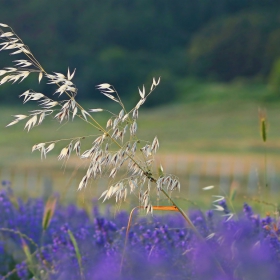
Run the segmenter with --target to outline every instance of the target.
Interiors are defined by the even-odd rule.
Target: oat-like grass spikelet
[[[0,51],[8,51],[12,55],[20,55],[25,57],[13,61],[13,65],[0,70],[0,85],[9,82],[21,82],[30,75],[38,74],[38,83],[45,79],[48,84],[53,84],[58,87],[53,93],[53,98],[49,98],[45,94],[29,89],[20,95],[24,104],[28,102],[37,102],[39,108],[31,111],[29,115],[15,115],[15,119],[6,126],[10,127],[26,119],[25,127],[28,131],[44,123],[45,119],[51,116],[60,123],[79,118],[97,131],[97,135],[76,136],[72,138],[44,141],[33,146],[32,151],[40,150],[42,159],[46,158],[47,154],[55,149],[56,143],[61,142],[67,142],[58,156],[58,160],[68,160],[74,150],[80,158],[88,163],[86,172],[79,184],[78,190],[85,189],[91,180],[106,176],[110,178],[110,184],[101,196],[105,200],[115,198],[117,202],[125,200],[128,194],[138,193],[140,207],[146,210],[146,212],[152,214],[153,209],[151,192],[163,193],[183,216],[193,230],[198,234],[194,226],[182,209],[177,206],[168,193],[181,189],[178,177],[171,174],[165,174],[162,167],[158,175],[153,168],[154,157],[159,147],[159,141],[157,137],[150,141],[144,141],[137,138],[139,112],[142,106],[160,83],[160,78],[153,78],[149,91],[145,85],[138,89],[139,95],[139,100],[134,107],[129,110],[126,109],[117,90],[110,83],[103,83],[96,86],[100,93],[120,105],[120,112],[111,112],[102,108],[85,109],[76,100],[78,90],[73,81],[77,69],[72,71],[68,68],[65,74],[56,72],[48,73],[34,56],[32,52],[9,25],[0,23],[0,30]],[[55,200],[47,202],[42,225],[45,231],[48,227],[55,208]],[[98,112],[103,112],[110,115],[106,127],[99,123],[93,115]],[[81,141],[86,138],[92,138],[92,144],[81,153]],[[126,169],[125,176],[121,171],[124,167]],[[56,97],[66,98],[61,100]],[[118,174],[123,177],[118,179]]]
[[[139,191],[148,187],[147,185],[152,176],[152,166],[153,158],[159,147],[159,142],[156,136],[152,142],[144,142],[145,146],[139,147],[142,143],[137,137],[139,110],[149,96],[159,84],[160,79],[153,78],[152,84],[149,91],[144,85],[139,90],[140,100],[131,110],[127,110],[114,86],[108,83],[103,83],[96,86],[100,93],[119,104],[121,108],[119,112],[113,113],[102,108],[84,109],[76,100],[77,88],[73,81],[76,69],[72,71],[68,68],[66,74],[55,72],[48,74],[29,49],[11,27],[1,23],[0,28],[0,51],[12,51],[11,55],[22,55],[26,57],[14,60],[12,66],[0,70],[0,85],[9,82],[21,82],[30,75],[37,74],[39,83],[45,78],[48,84],[54,84],[58,86],[53,94],[54,98],[49,98],[43,93],[30,89],[20,94],[24,104],[28,102],[38,102],[39,108],[31,111],[29,115],[16,114],[15,119],[6,126],[9,127],[22,121],[26,121],[24,128],[28,131],[42,124],[46,118],[51,116],[60,123],[78,118],[84,121],[97,130],[100,134],[96,136],[92,135],[42,142],[33,146],[32,151],[40,151],[42,160],[48,153],[54,150],[57,142],[67,142],[58,155],[58,160],[68,161],[73,150],[83,160],[88,160],[89,164],[86,172],[79,184],[78,190],[85,188],[91,180],[106,175],[110,178],[115,179],[122,168],[127,167],[128,178],[115,183],[109,188],[105,200],[115,196],[117,201],[124,200],[131,189],[129,181],[135,182],[138,188],[133,191]],[[93,117],[95,113],[103,111],[110,114],[105,128]],[[167,175],[163,185],[170,189],[180,188],[179,181]],[[93,138],[92,146],[85,151],[81,153],[81,140],[86,138]],[[142,202],[148,212],[152,212],[152,206],[150,202],[150,193],[148,190]],[[138,148],[143,153],[144,159],[139,159]],[[58,100],[55,98],[65,96],[65,100]],[[44,229],[47,225],[49,219],[45,219]],[[46,217],[52,212],[46,212]]]
[[[31,111],[29,115],[16,114],[14,120],[6,126],[9,127],[27,119],[24,128],[28,131],[42,124],[47,117],[52,116],[60,123],[65,122],[71,119],[78,118],[87,123],[98,131],[98,135],[88,135],[66,139],[54,140],[37,144],[32,147],[32,151],[40,151],[42,160],[48,153],[54,150],[57,142],[67,142],[58,156],[58,160],[69,160],[73,149],[81,159],[89,162],[86,172],[79,184],[78,190],[85,188],[91,180],[106,176],[112,179],[110,186],[101,196],[105,200],[115,197],[116,202],[126,199],[128,194],[138,192],[140,206],[144,208],[147,213],[153,213],[151,194],[151,182],[155,185],[156,192],[163,192],[169,198],[168,191],[180,190],[180,183],[178,178],[170,174],[164,174],[162,170],[158,178],[153,169],[154,156],[159,148],[159,141],[156,136],[152,141],[142,141],[137,138],[139,110],[152,92],[156,89],[160,82],[160,78],[153,78],[150,90],[144,85],[138,89],[140,99],[132,109],[127,110],[114,86],[108,83],[103,83],[96,86],[100,93],[119,104],[121,108],[119,112],[113,113],[102,108],[84,109],[76,100],[77,88],[73,81],[76,70],[72,71],[68,68],[66,74],[56,72],[47,73],[31,51],[9,26],[1,23],[0,30],[1,51],[12,51],[11,55],[22,55],[26,58],[14,60],[12,67],[6,67],[0,71],[0,85],[9,82],[20,82],[25,79],[31,74],[37,74],[39,83],[45,78],[48,84],[54,84],[58,86],[53,94],[54,98],[49,98],[45,94],[29,89],[20,95],[24,104],[28,102],[38,102],[39,109]],[[48,226],[56,204],[47,202],[43,223],[44,231]],[[103,111],[110,114],[105,128],[93,117],[95,113]],[[81,141],[86,138],[93,138],[92,146],[81,153]],[[124,166],[127,170],[124,177],[119,181],[113,182]],[[63,100],[56,100],[57,96],[66,98]]]

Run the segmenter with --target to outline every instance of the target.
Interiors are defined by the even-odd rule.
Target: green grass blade
[[[73,234],[70,229],[68,229],[68,233],[71,241],[74,247],[76,256],[77,258],[80,270],[81,278],[84,279],[82,263],[82,260],[78,245],[76,240]]]

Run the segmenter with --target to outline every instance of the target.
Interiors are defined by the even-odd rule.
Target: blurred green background
[[[229,192],[231,184],[238,185],[240,196],[256,194],[267,168],[272,193],[276,193],[279,181],[278,172],[280,145],[279,119],[280,89],[280,2],[272,0],[172,0],[123,0],[119,1],[75,0],[47,0],[6,1],[2,0],[0,12],[0,22],[10,25],[29,47],[46,70],[65,73],[68,67],[77,69],[74,81],[79,89],[77,100],[89,108],[112,106],[95,90],[95,85],[106,82],[113,84],[128,107],[133,106],[139,97],[137,87],[143,84],[150,86],[153,77],[161,76],[161,83],[148,101],[145,109],[140,112],[139,128],[140,138],[150,140],[157,134],[161,145],[157,161],[166,165],[167,170],[181,177],[186,190],[183,196],[199,197],[203,186],[215,184],[221,192]],[[38,186],[43,185],[56,190],[63,188],[72,191],[72,197],[77,196],[76,185],[84,171],[82,167],[77,170],[76,160],[70,162],[65,170],[55,159],[55,155],[43,162],[39,162],[39,154],[30,154],[31,147],[36,143],[58,138],[91,134],[85,124],[77,122],[59,126],[52,120],[24,135],[22,123],[4,130],[5,125],[12,120],[11,115],[25,112],[37,107],[21,106],[17,96],[29,88],[51,96],[55,89],[43,82],[37,85],[37,77],[30,76],[23,83],[12,85],[6,83],[0,87],[0,122],[1,126],[0,151],[1,178],[12,179],[15,186],[22,184],[21,194],[36,195]],[[264,165],[264,146],[261,140],[259,130],[258,108],[267,108],[269,128],[266,149],[268,163]],[[12,66],[12,60],[20,58],[3,51],[0,55],[0,69]],[[106,182],[101,182],[89,190],[90,196],[84,193],[78,195],[91,198],[101,193]],[[106,115],[99,120],[105,122]],[[70,180],[71,175],[78,180]]]

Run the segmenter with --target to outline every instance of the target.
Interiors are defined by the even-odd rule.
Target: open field
[[[250,155],[263,154],[263,146],[260,136],[258,113],[259,104],[254,102],[224,101],[225,102],[203,103],[187,103],[166,105],[163,107],[141,110],[139,114],[138,127],[138,134],[140,139],[147,140],[152,140],[155,135],[157,135],[161,143],[160,153],[200,153],[237,154]],[[37,143],[41,142],[54,140],[58,138],[69,138],[84,135],[96,135],[96,131],[84,122],[78,120],[60,125],[54,120],[46,120],[43,125],[36,127],[29,132],[24,132],[24,122],[15,125],[5,129],[4,126],[13,120],[12,115],[26,112],[29,109],[36,109],[36,105],[33,108],[24,106],[6,107],[2,106],[0,109],[0,125],[1,129],[0,148],[1,157],[0,161],[0,165],[24,164],[20,162],[39,157],[37,155],[33,156],[30,152],[32,146]],[[270,103],[265,106],[267,112],[268,124],[268,132],[267,153],[272,156],[278,156],[280,152],[280,131],[279,127],[280,115],[279,111],[280,103]],[[98,116],[98,120],[104,123],[107,119]],[[93,103],[85,107],[92,108],[98,107]]]
[[[171,172],[178,176],[186,188],[182,190],[181,197],[190,197],[195,200],[201,193],[201,188],[207,185],[215,185],[228,191],[231,184],[237,180],[242,190],[239,195],[248,194],[248,189],[250,195],[257,190],[257,186],[250,190],[250,181],[257,171],[258,177],[253,180],[263,185],[264,163],[264,146],[260,137],[258,110],[260,102],[244,99],[238,94],[237,98],[229,97],[218,101],[218,97],[229,92],[231,97],[233,90],[224,92],[216,85],[212,85],[210,92],[217,88],[217,98],[208,99],[204,95],[205,102],[186,100],[180,104],[173,104],[151,109],[144,109],[139,112],[138,131],[138,138],[151,141],[157,135],[160,142],[160,149],[157,156],[157,162],[162,164],[167,172]],[[64,144],[57,145],[56,149],[49,154],[46,160],[41,161],[39,153],[31,153],[31,147],[37,143],[63,138],[67,139],[72,137],[84,135],[95,135],[96,131],[92,130],[87,124],[79,120],[60,125],[54,119],[47,120],[40,126],[33,129],[28,133],[23,130],[25,122],[20,123],[8,128],[3,128],[13,119],[11,115],[22,113],[37,108],[18,105],[0,108],[0,125],[1,129],[0,148],[0,163],[2,178],[17,178],[16,186],[23,182],[22,193],[36,196],[41,185],[51,177],[52,191],[60,191],[65,188],[72,190],[72,197],[77,196],[76,187],[85,170],[75,157],[68,162],[66,169],[55,158]],[[269,103],[265,105],[268,121],[268,140],[266,144],[267,158],[267,167],[273,171],[274,190],[278,181],[277,175],[280,163],[278,159],[280,152],[280,131],[279,127],[280,115],[280,103]],[[98,196],[102,191],[106,182],[102,181],[98,183],[93,183],[94,188],[78,195],[85,198]],[[86,104],[86,108],[106,107],[106,103],[102,105]],[[95,114],[100,122],[105,123],[107,116]],[[82,144],[82,149],[86,149],[92,140],[85,140]],[[69,181],[70,176],[78,178]],[[256,93],[259,101],[260,93]],[[202,95],[205,89],[201,88]],[[77,175],[73,176],[72,172]]]

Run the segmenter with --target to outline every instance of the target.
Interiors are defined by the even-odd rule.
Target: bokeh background
[[[194,200],[201,197],[202,188],[208,185],[216,185],[213,194],[228,194],[235,188],[240,198],[252,199],[265,183],[272,202],[279,188],[280,116],[280,2],[273,0],[152,0],[106,0],[102,1],[92,0],[43,0],[9,1],[1,0],[0,22],[10,25],[29,47],[46,70],[65,73],[68,67],[77,69],[74,81],[79,89],[78,101],[90,108],[113,106],[94,89],[97,84],[107,82],[115,86],[126,106],[132,107],[138,99],[138,89],[143,83],[149,87],[153,77],[161,76],[161,83],[140,113],[139,132],[142,139],[152,140],[157,134],[161,145],[156,162],[162,164],[166,172],[175,173],[182,181],[181,199]],[[53,93],[53,88],[43,82],[38,86],[37,77],[30,76],[23,83],[11,85],[7,83],[0,87],[0,180],[10,180],[15,190],[22,196],[48,195],[55,190],[61,192],[65,201],[91,199],[101,194],[108,182],[103,180],[94,183],[84,192],[76,193],[77,185],[85,170],[74,158],[65,167],[56,161],[56,152],[45,161],[40,161],[40,154],[31,154],[31,146],[37,143],[62,138],[91,134],[88,127],[79,121],[60,126],[53,119],[27,133],[23,132],[24,123],[7,128],[4,126],[12,120],[11,115],[22,113],[36,108],[36,104],[22,105],[17,95],[30,88],[48,95]],[[269,131],[267,143],[262,142],[260,135],[258,109],[266,110]],[[0,69],[13,65],[12,60],[20,58],[9,56],[7,52],[0,52]],[[100,116],[101,123],[107,117]]]

